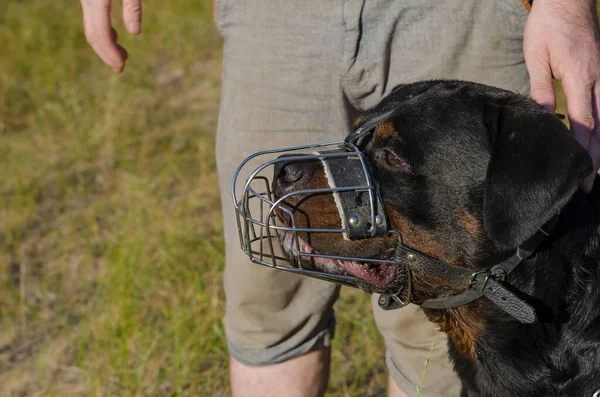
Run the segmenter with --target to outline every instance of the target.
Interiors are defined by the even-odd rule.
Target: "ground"
[[[119,19],[116,1],[114,21],[131,56],[124,73],[116,76],[96,58],[84,39],[78,2],[46,0],[0,1],[0,244],[0,396],[228,396],[225,338],[222,321],[224,298],[221,282],[223,263],[223,239],[213,149],[219,97],[221,40],[213,25],[210,1],[182,0],[167,2],[145,0],[143,35],[128,38]],[[335,339],[329,396],[381,396],[386,382],[382,341],[372,321],[368,294],[346,289],[338,306],[338,328]]]

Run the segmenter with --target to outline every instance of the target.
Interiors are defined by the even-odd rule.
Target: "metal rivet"
[[[376,215],[375,219],[375,223],[380,226],[381,225],[383,224],[383,217],[380,215]]]
[[[356,216],[351,216],[348,221],[351,226],[355,227],[359,225],[360,221],[360,219]]]
[[[416,256],[412,254],[407,254],[407,257],[406,257],[409,262],[415,262],[416,260]]]
[[[363,131],[363,129],[362,128],[358,128],[355,132],[356,135],[357,133],[357,135],[362,133]]]

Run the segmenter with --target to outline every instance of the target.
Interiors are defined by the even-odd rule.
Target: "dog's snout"
[[[310,160],[299,160],[281,161],[276,163],[274,173],[274,186],[277,191],[286,193],[296,187],[301,183],[309,181],[314,174],[320,167],[320,161],[312,159]],[[279,158],[288,157],[289,156],[283,156]]]

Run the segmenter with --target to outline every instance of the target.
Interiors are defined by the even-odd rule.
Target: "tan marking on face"
[[[390,138],[394,136],[396,132],[392,122],[388,121],[383,123],[376,129],[376,135],[382,138]]]
[[[456,255],[450,252],[445,245],[429,232],[423,229],[417,227],[411,223],[404,217],[399,214],[394,208],[386,208],[390,222],[390,228],[401,233],[405,244],[430,256],[448,263],[456,264],[459,259]]]
[[[311,195],[299,194],[290,196],[284,200],[284,204],[290,209],[294,209],[294,219],[298,228],[341,228],[341,222],[333,196],[330,194],[325,194]],[[300,191],[306,189],[321,189],[330,187],[326,176],[322,168],[313,174],[311,178],[305,182],[296,183],[294,187],[294,191]],[[284,219],[288,216],[276,208],[276,212]]]
[[[283,203],[293,211],[296,228],[335,229],[342,229],[342,224],[333,194],[291,195]],[[299,236],[306,241],[317,251],[326,254],[346,256],[356,256],[356,252],[371,252],[371,256],[378,254],[394,246],[396,238],[394,236],[352,240],[345,240],[342,233],[299,232]],[[310,179],[303,183],[297,183],[294,190],[329,188],[329,183],[322,168],[314,172]],[[288,214],[276,209],[276,215],[290,223]]]

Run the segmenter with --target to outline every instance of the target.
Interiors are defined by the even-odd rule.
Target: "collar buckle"
[[[505,281],[507,274],[505,270],[499,266],[495,266],[490,269],[486,269],[478,271],[471,273],[467,280],[466,287],[470,288],[479,282],[480,277],[484,277],[481,287],[480,287],[478,292],[483,293],[487,285],[490,278],[498,282],[502,282]]]

